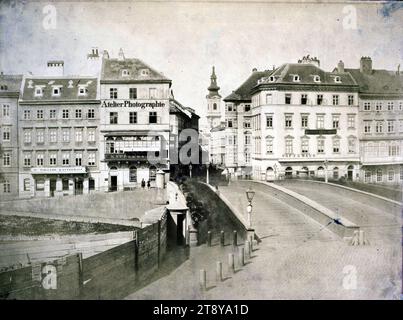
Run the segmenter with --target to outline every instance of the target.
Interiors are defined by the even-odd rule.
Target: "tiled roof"
[[[126,58],[122,60],[116,59],[103,59],[101,77],[101,81],[111,81],[115,80],[126,81],[168,81],[172,81],[166,77],[162,74],[153,69],[142,61],[138,59],[132,58]],[[129,75],[122,75],[122,70],[127,70]],[[142,70],[148,70],[148,74],[144,75],[142,74]]]
[[[21,75],[8,75],[0,74],[0,93],[20,92],[21,84],[23,76]]]
[[[339,73],[327,72],[312,64],[297,63],[288,63],[284,64],[274,71],[270,76],[274,76],[274,81],[270,82],[269,79],[265,79],[262,83],[279,83],[286,84],[290,83],[297,84],[326,85],[356,85],[356,83],[352,77],[348,72],[343,73]],[[294,76],[298,75],[300,80],[298,82],[294,82]],[[314,77],[316,76],[320,76],[320,82],[315,82]],[[335,78],[337,76],[341,77],[339,83],[335,82]]]
[[[234,101],[247,101],[251,100],[251,93],[250,95],[251,90],[257,83],[257,82],[260,78],[269,76],[273,71],[274,70],[268,70],[264,71],[254,71],[250,76],[239,88],[234,91],[223,100],[227,102]]]
[[[36,78],[26,78],[25,80],[22,97],[22,101],[43,101],[47,100],[54,101],[61,101],[72,100],[76,101],[83,100],[93,100],[97,99],[97,78],[85,77],[86,78],[78,77],[45,77],[47,78],[38,77]],[[42,87],[43,91],[43,95],[40,97],[35,97],[34,92],[36,86]],[[53,96],[52,93],[53,87],[61,87],[61,92],[60,96]],[[86,95],[79,95],[79,86],[83,85],[87,90]]]
[[[379,70],[372,70],[371,74],[362,73],[359,69],[344,69],[352,75],[359,86],[359,93],[370,94],[403,95],[403,74],[398,75],[395,71]]]

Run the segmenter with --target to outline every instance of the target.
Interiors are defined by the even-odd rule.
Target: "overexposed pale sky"
[[[252,69],[264,70],[288,62],[295,62],[307,54],[318,57],[324,70],[331,70],[341,58],[347,67],[358,67],[360,56],[372,56],[374,68],[396,70],[399,63],[403,65],[403,6],[397,3],[301,1],[196,1],[100,1],[48,1],[8,0],[0,3],[0,70],[6,73],[43,73],[47,59],[61,59],[65,61],[65,74],[80,74],[87,54],[93,46],[108,50],[111,57],[116,57],[119,49],[123,47],[126,57],[137,57],[172,79],[175,97],[182,103],[195,109],[202,117],[205,113],[206,105],[205,98],[212,66],[215,65],[221,95],[225,97],[239,86],[250,74]],[[54,29],[44,27],[44,6],[52,4],[56,10],[56,23]],[[353,6],[356,13],[356,28],[350,28],[355,24],[345,24],[351,16],[351,8],[345,6]]]

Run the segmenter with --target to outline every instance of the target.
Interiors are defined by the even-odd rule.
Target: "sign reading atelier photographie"
[[[139,108],[143,109],[148,108],[154,109],[155,108],[161,108],[165,107],[166,104],[164,102],[156,101],[149,102],[124,100],[120,102],[114,100],[112,101],[105,101],[104,100],[100,107],[107,108],[127,107],[134,108]]]

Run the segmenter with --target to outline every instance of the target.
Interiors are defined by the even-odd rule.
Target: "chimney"
[[[125,56],[124,55],[123,50],[124,49],[120,48],[118,56],[118,60],[121,61],[125,60]]]
[[[109,54],[107,50],[104,50],[103,53],[103,59],[109,59]]]
[[[397,75],[400,75],[400,63],[397,68]]]
[[[343,73],[345,72],[344,67],[344,62],[341,60],[340,60],[337,66],[338,73]]]
[[[253,68],[252,71],[253,72],[257,72],[257,68]]]
[[[371,74],[372,72],[372,59],[369,57],[361,57],[360,62],[360,71],[363,73],[367,74]]]
[[[63,76],[64,74],[64,61],[60,60],[52,60],[47,62],[47,66],[46,75],[49,76]]]

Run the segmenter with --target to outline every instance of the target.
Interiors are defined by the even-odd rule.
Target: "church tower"
[[[219,125],[221,120],[221,97],[218,92],[220,88],[217,84],[217,77],[215,73],[215,67],[213,66],[212,70],[212,74],[210,78],[211,80],[210,86],[208,88],[208,95],[206,96],[207,102],[207,118],[209,129],[210,129]]]

